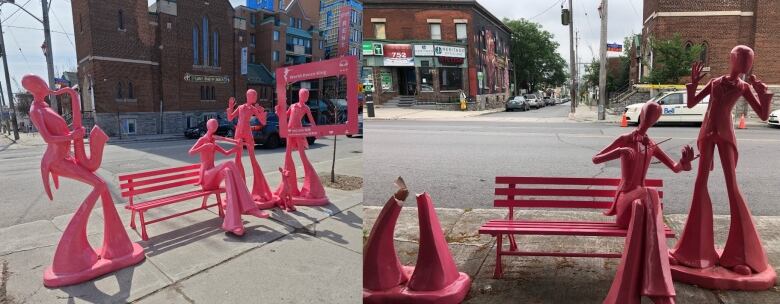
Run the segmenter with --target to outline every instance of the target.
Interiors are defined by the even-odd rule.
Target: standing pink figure
[[[267,218],[269,214],[259,210],[247,188],[245,180],[240,174],[240,170],[234,161],[227,161],[215,167],[215,156],[217,151],[227,156],[233,153],[240,155],[242,147],[240,143],[228,152],[216,143],[214,133],[218,127],[218,123],[215,119],[211,119],[207,121],[207,133],[197,141],[195,145],[190,149],[189,154],[192,155],[196,153],[200,154],[201,163],[199,183],[204,190],[214,190],[219,188],[223,180],[225,181],[226,197],[224,208],[225,214],[222,229],[239,236],[244,234],[243,222],[241,218],[242,214],[252,215],[261,218]]]
[[[689,145],[683,148],[681,161],[677,164],[647,136],[647,131],[660,118],[662,111],[661,106],[651,100],[642,107],[640,124],[635,131],[621,136],[593,157],[593,163],[597,164],[621,158],[621,180],[614,203],[605,215],[617,215],[616,221],[619,226],[626,228],[628,232],[621,261],[609,292],[603,303],[641,303],[641,296],[650,297],[654,303],[674,303],[675,294],[670,268],[659,195],[656,190],[645,186],[646,174],[653,158],[657,158],[676,173],[690,170],[693,157],[693,150]]]
[[[679,241],[671,254],[673,265],[672,270],[676,280],[715,289],[739,289],[754,290],[771,288],[774,284],[776,276],[773,268],[769,266],[766,254],[752,220],[751,214],[739,189],[735,170],[737,165],[738,153],[732,118],[732,111],[738,99],[743,97],[763,121],[767,119],[773,94],[767,91],[767,86],[757,79],[755,75],[750,75],[748,83],[738,77],[751,71],[754,55],[753,49],[739,44],[730,53],[730,74],[712,79],[697,95],[696,90],[702,76],[702,63],[692,64],[692,83],[687,84],[687,106],[691,108],[700,102],[705,96],[710,95],[710,100],[697,142],[701,155],[689,216]],[[730,228],[725,247],[719,257],[714,245],[712,205],[707,188],[709,173],[714,167],[714,152],[717,146],[725,176],[731,216]]]
[[[65,229],[55,252],[52,265],[46,269],[44,276],[44,286],[56,287],[80,283],[97,277],[138,263],[144,259],[143,249],[140,245],[131,242],[117,213],[106,183],[94,172],[99,168],[102,161],[103,149],[109,137],[96,125],[90,133],[90,157],[86,156],[83,138],[85,130],[81,125],[81,111],[78,93],[70,88],[64,88],[53,93],[57,95],[65,93],[70,94],[73,114],[73,131],[69,131],[67,122],[43,100],[50,92],[45,81],[36,75],[25,75],[22,80],[22,85],[35,97],[29,113],[30,118],[48,145],[41,162],[41,173],[46,193],[51,200],[52,194],[49,183],[49,175],[51,175],[56,189],[59,185],[59,176],[66,177],[91,185],[92,190],[73,216]],[[101,198],[104,225],[103,246],[95,251],[87,240],[86,228],[90,213],[98,198]],[[71,154],[71,141],[76,155]]]
[[[292,137],[288,136],[287,141],[285,157],[284,169],[290,172],[291,177],[290,179],[296,182],[290,185],[294,203],[298,205],[318,206],[328,204],[329,200],[321,183],[317,173],[313,166],[306,156],[305,151],[308,147],[308,143],[306,137]],[[299,101],[291,106],[287,111],[288,123],[288,128],[303,128],[302,120],[305,116],[313,127],[315,121],[309,108],[306,104],[309,97],[309,91],[306,89],[299,89]],[[295,165],[292,158],[292,151],[297,149],[304,169],[304,180],[303,187],[299,190],[297,186],[297,180]],[[281,183],[275,192],[278,196],[283,191]]]
[[[266,125],[266,120],[267,114],[261,105],[257,105],[257,93],[254,89],[249,89],[246,94],[248,102],[235,108],[235,99],[231,97],[229,100],[229,105],[226,111],[228,120],[232,120],[238,116],[238,122],[235,128],[234,137],[240,152],[236,154],[235,163],[239,170],[241,176],[245,178],[245,174],[241,159],[243,147],[247,148],[253,172],[253,181],[252,196],[256,203],[262,207],[266,205],[274,205],[278,198],[272,192],[267,182],[260,166],[256,158],[254,151],[255,145],[250,123],[251,117],[254,116],[258,119],[261,125]]]

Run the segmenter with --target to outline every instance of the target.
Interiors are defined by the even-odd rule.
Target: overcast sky
[[[46,78],[47,74],[45,59],[40,47],[44,41],[42,27],[39,22],[11,4],[0,5],[0,18],[2,19],[12,85],[14,92],[19,90],[17,82],[23,74],[34,73]],[[540,23],[544,29],[554,34],[556,40],[560,45],[558,51],[568,63],[569,57],[569,46],[568,27],[560,25],[560,4],[568,4],[564,1],[494,0],[477,0],[499,18],[525,18]],[[58,77],[66,70],[75,71],[77,65],[70,0],[52,0],[52,7],[50,17],[53,44],[55,72]],[[579,62],[590,62],[593,57],[598,55],[600,21],[597,10],[600,0],[574,0],[574,15],[575,29],[580,32],[579,55]],[[642,0],[628,0],[616,1],[612,0],[609,5],[608,41],[622,43],[623,37],[641,31]],[[41,0],[16,0],[18,4],[23,6],[34,15],[41,18]],[[245,3],[245,0],[230,0],[234,6]],[[6,90],[4,75],[0,73],[3,89]]]

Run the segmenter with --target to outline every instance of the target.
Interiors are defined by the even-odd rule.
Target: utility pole
[[[607,95],[606,88],[606,70],[607,50],[606,46],[607,42],[607,24],[608,0],[603,0],[599,10],[601,17],[600,58],[599,85],[598,115],[598,120],[605,120],[605,107]]]
[[[571,97],[570,112],[570,118],[573,118],[577,104],[577,72],[576,67],[575,48],[573,19],[573,0],[568,0],[570,16],[569,24],[570,44],[570,63],[571,85],[570,93]]]
[[[7,59],[7,55],[3,36],[2,23],[0,19],[0,52],[2,52],[2,56],[4,67],[4,72],[6,83],[8,97],[9,103],[9,112],[11,120],[11,127],[13,130],[15,140],[20,140],[18,129],[18,125],[16,115],[16,111],[14,103],[14,98],[10,80],[8,64]]]
[[[5,95],[1,84],[0,86],[0,134],[6,133],[6,130],[10,135],[10,128],[8,128],[6,124],[10,125],[11,124],[3,120],[3,109],[5,106]],[[0,55],[4,55],[5,54],[0,54]]]
[[[41,0],[42,8],[42,21],[45,38],[46,52],[46,57],[48,76],[48,80],[51,91],[55,90],[53,59],[53,54],[49,20],[49,16],[50,0]],[[53,94],[50,94],[49,97],[50,106],[58,113],[62,113],[56,98]]]

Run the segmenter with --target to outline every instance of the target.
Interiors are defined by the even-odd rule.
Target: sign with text
[[[364,41],[363,43],[362,41],[362,54],[365,55],[374,55],[374,52],[372,43]]]
[[[622,45],[615,43],[608,43],[607,46],[607,51],[610,52],[622,52]]]
[[[351,8],[349,5],[345,5],[340,8],[339,22],[338,31],[339,29],[338,42],[338,56],[345,56],[349,55],[350,51],[350,46],[349,46],[351,30],[350,26]]]
[[[285,138],[292,137],[326,136],[333,135],[358,134],[358,101],[357,94],[358,86],[357,71],[358,65],[356,56],[346,56],[333,59],[298,65],[284,67],[276,69],[277,82],[276,89],[278,95],[277,114],[279,118],[279,130],[280,136]],[[338,79],[345,79],[346,100],[340,99],[325,100],[310,96],[309,103],[317,106],[316,110],[309,107],[313,114],[318,111],[322,102],[326,112],[331,105],[335,113],[341,112],[345,115],[344,119],[333,119],[337,123],[324,125],[320,124],[304,126],[299,128],[290,128],[287,123],[288,119],[287,112],[288,89],[292,84],[334,76]],[[319,116],[315,120],[320,121]]]
[[[241,75],[247,75],[248,73],[248,51],[247,47],[243,47],[241,50]]]
[[[449,46],[435,45],[434,52],[435,56],[447,57],[460,58],[466,58],[466,49],[462,47]]]
[[[434,56],[434,50],[433,45],[414,45],[414,56]]]
[[[188,82],[211,83],[228,83],[230,79],[230,76],[207,75],[197,75],[186,73],[183,79]]]
[[[255,9],[261,9],[266,10],[272,12],[274,11],[273,4],[274,6],[274,1],[272,0],[247,0],[246,4],[248,8]]]
[[[384,66],[414,66],[414,61],[412,53],[412,44],[384,44],[383,46]]]

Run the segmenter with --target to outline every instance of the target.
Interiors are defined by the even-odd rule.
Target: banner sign
[[[436,45],[434,49],[434,56],[448,57],[461,58],[466,58],[466,49],[462,47]]]
[[[338,30],[339,28],[338,45],[338,52],[339,56],[348,56],[350,52],[350,45],[349,47],[351,29],[350,26],[350,19],[352,10],[350,6],[345,5],[340,8],[339,23]]]
[[[607,51],[610,52],[622,52],[622,45],[616,43],[614,44],[608,43],[607,46]]]
[[[445,65],[459,65],[463,64],[465,60],[464,58],[450,57],[437,57],[439,63]]]
[[[241,75],[247,75],[248,73],[248,51],[247,47],[243,47],[241,50]]]
[[[384,66],[414,66],[414,62],[412,54],[412,44],[385,44],[383,46]]]
[[[434,56],[434,50],[433,45],[414,45],[414,56]]]
[[[227,76],[207,75],[197,75],[186,73],[183,79],[188,82],[212,83],[228,83],[231,77]]]
[[[276,69],[277,82],[276,89],[278,95],[277,114],[279,118],[279,128],[280,136],[285,138],[292,137],[300,137],[357,134],[358,130],[358,100],[357,96],[358,82],[357,76],[358,72],[357,56],[346,56],[333,59],[285,67]],[[289,128],[287,123],[287,85],[298,82],[323,78],[332,76],[342,76],[346,78],[347,119],[345,124],[305,126],[300,128]]]
[[[266,10],[272,12],[274,11],[274,1],[272,0],[247,0],[245,5],[249,8],[254,9],[261,9]]]

